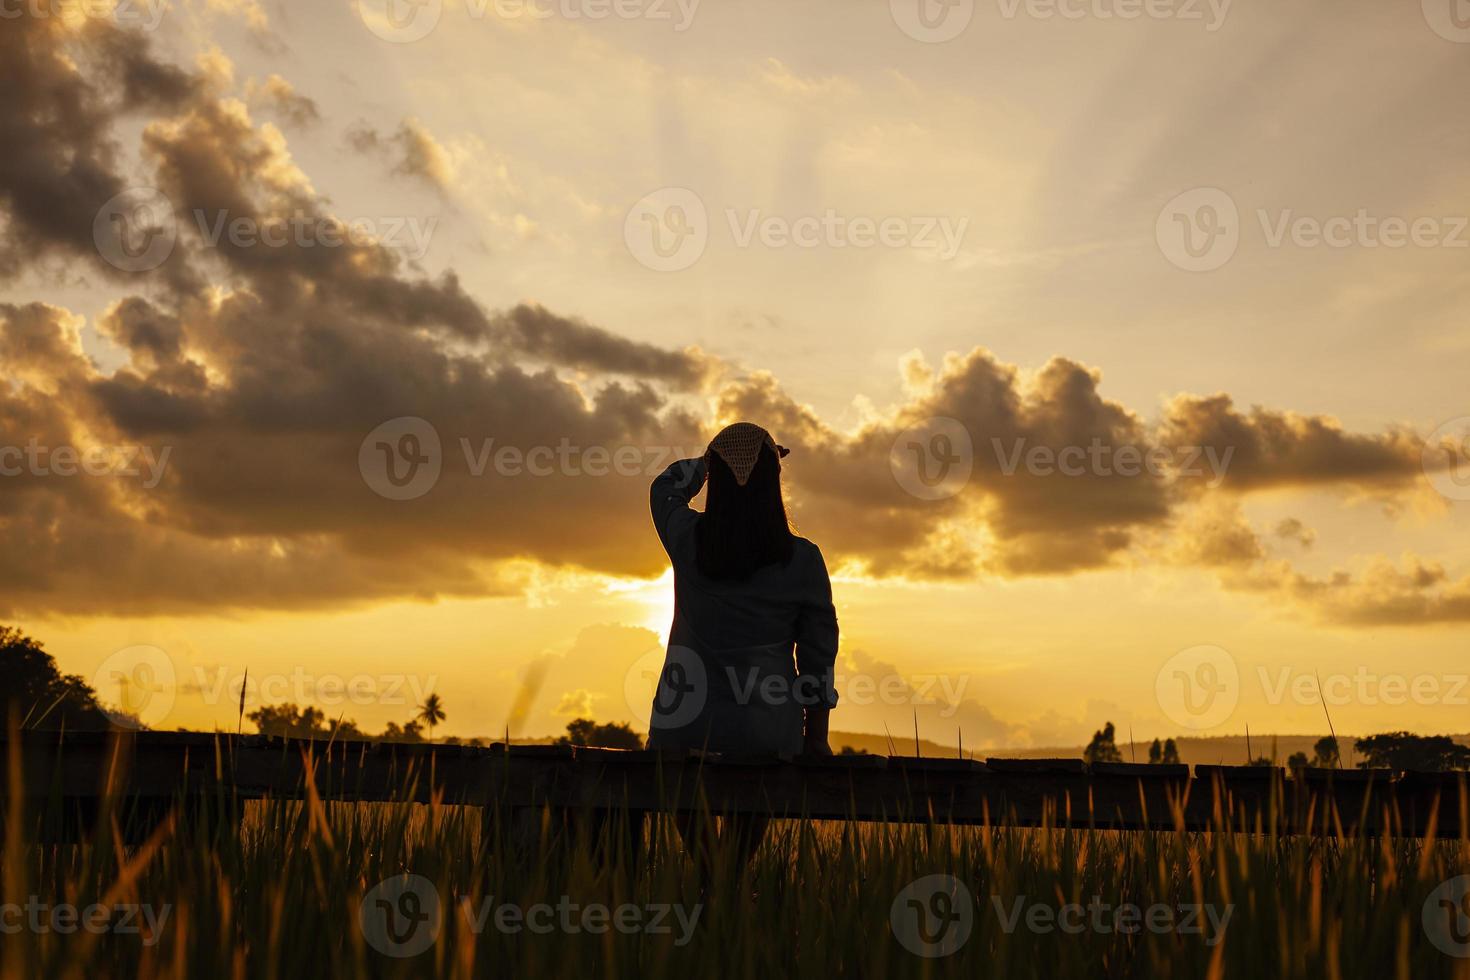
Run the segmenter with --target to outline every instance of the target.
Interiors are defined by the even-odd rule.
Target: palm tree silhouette
[[[435,693],[430,693],[423,704],[419,708],[417,718],[423,721],[429,729],[431,744],[433,740],[433,731],[435,726],[446,718],[441,698]]]

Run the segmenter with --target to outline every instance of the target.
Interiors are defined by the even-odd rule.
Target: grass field
[[[654,821],[633,849],[616,827],[570,830],[548,818],[482,827],[479,809],[411,804],[335,804],[312,801],[250,803],[242,823],[166,820],[144,844],[121,847],[107,830],[87,844],[44,845],[26,841],[27,816],[14,802],[5,822],[3,977],[534,976],[594,977],[799,976],[1240,977],[1470,977],[1460,895],[1442,907],[1434,890],[1470,870],[1466,842],[1373,841],[1227,833],[1203,834],[778,822],[746,869],[720,848],[701,876],[668,820]]]

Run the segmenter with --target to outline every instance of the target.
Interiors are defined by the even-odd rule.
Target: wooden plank
[[[1087,769],[1094,774],[1116,775],[1152,779],[1190,779],[1190,769],[1188,765],[1178,764],[1148,764],[1099,762],[1091,764]]]
[[[984,762],[988,768],[997,772],[1034,774],[1051,773],[1081,773],[1086,771],[1086,765],[1081,759],[1026,759],[988,758]]]

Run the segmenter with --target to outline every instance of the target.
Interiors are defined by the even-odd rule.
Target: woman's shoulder
[[[821,568],[825,568],[825,560],[818,546],[809,539],[793,534],[793,566],[806,568],[814,565]]]

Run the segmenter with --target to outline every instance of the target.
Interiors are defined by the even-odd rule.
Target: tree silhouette
[[[43,645],[15,627],[0,624],[0,716],[7,710],[15,710],[22,727],[76,730],[106,730],[111,726],[108,715],[97,701],[95,692],[81,676],[61,674],[52,656],[43,649]]]
[[[1148,754],[1148,764],[1179,764],[1180,760],[1176,742],[1171,738],[1162,742],[1156,738],[1150,746]]]
[[[1324,736],[1313,745],[1314,755],[1313,765],[1318,768],[1337,768],[1340,763],[1340,749],[1337,740],[1330,736]]]
[[[381,735],[374,736],[365,731],[352,719],[340,718],[333,721],[321,709],[311,706],[304,707],[288,702],[282,704],[266,705],[250,712],[247,716],[262,734],[303,738],[346,740],[372,740],[415,743],[424,741],[420,719],[411,720],[401,726],[395,722],[388,722]],[[421,710],[433,700],[437,711],[437,720],[444,720],[443,703],[431,695]],[[469,744],[483,744],[481,739],[472,739]]]
[[[599,725],[591,719],[579,718],[568,723],[567,730],[568,734],[557,739],[555,745],[572,745],[627,749],[642,749],[642,738],[627,723],[611,723]]]
[[[1091,741],[1084,751],[1083,759],[1088,763],[1105,762],[1122,762],[1121,753],[1115,743],[1115,726],[1110,721],[1105,724],[1103,729],[1095,732]]]
[[[381,737],[382,741],[395,742],[406,742],[415,743],[423,741],[421,726],[418,720],[411,720],[400,727],[394,722],[388,722]]]
[[[292,702],[278,705],[265,705],[245,715],[254,723],[261,734],[306,738],[362,739],[366,737],[353,720],[347,719],[329,722],[323,711],[311,706],[302,708]]]
[[[1364,757],[1358,768],[1385,768],[1420,771],[1444,771],[1470,768],[1470,748],[1456,743],[1448,735],[1422,736],[1403,731],[1376,735],[1356,740],[1355,747]]]
[[[429,741],[433,742],[433,731],[436,725],[444,720],[446,716],[441,699],[437,693],[430,693],[426,698],[425,702],[419,708],[417,719],[423,721],[429,729]]]

